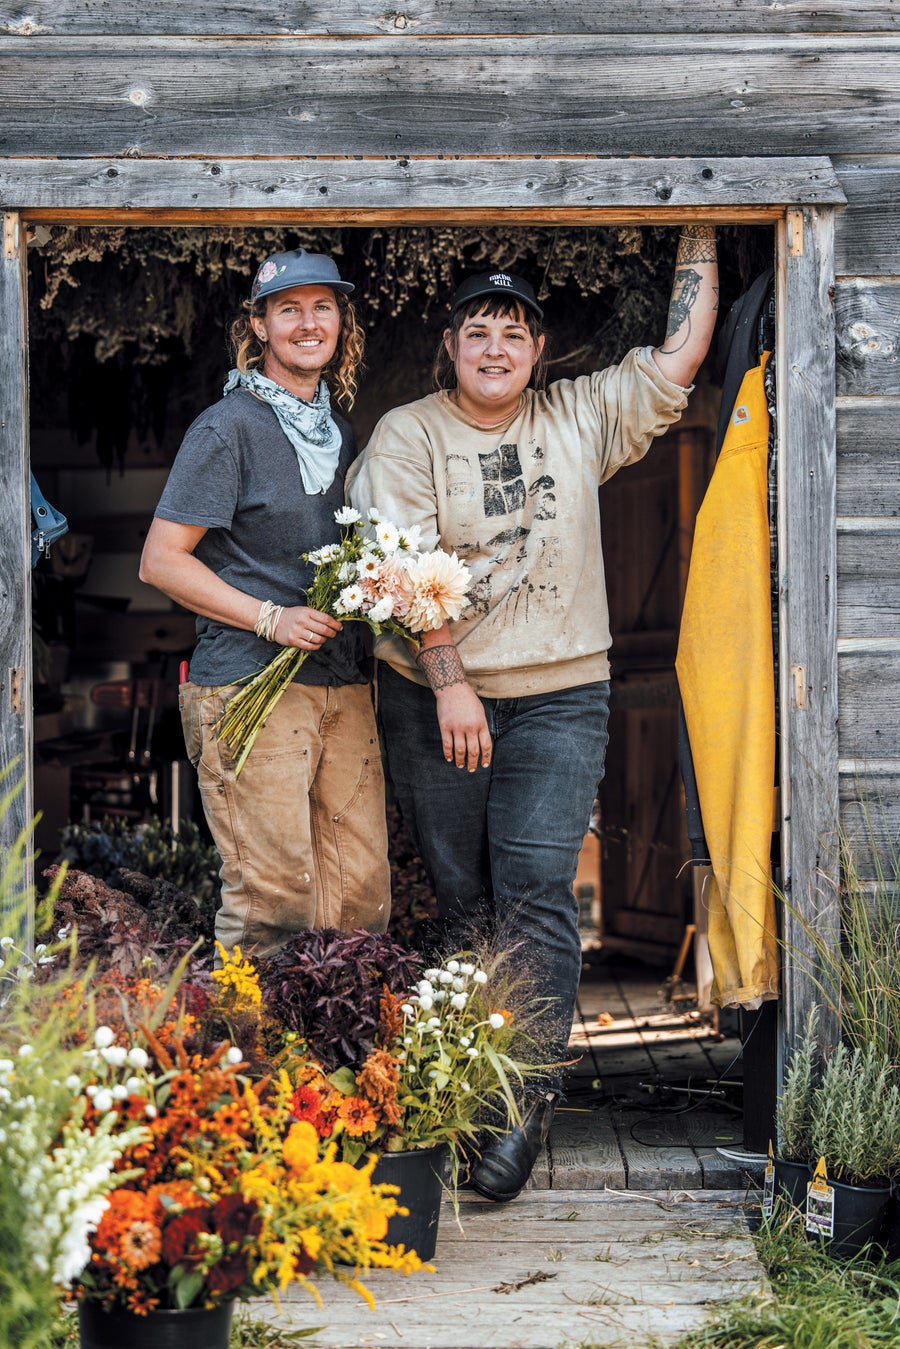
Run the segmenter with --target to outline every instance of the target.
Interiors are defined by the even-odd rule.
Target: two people
[[[545,387],[543,313],[528,281],[499,269],[468,278],[452,297],[449,321],[434,364],[438,393],[385,414],[353,469],[341,454],[349,502],[421,529],[422,547],[455,550],[474,575],[470,602],[458,621],[425,635],[418,655],[394,638],[379,640],[379,712],[393,787],[432,880],[447,947],[468,948],[489,940],[520,950],[540,1012],[540,1060],[551,1066],[523,1102],[519,1124],[488,1144],[469,1176],[475,1189],[492,1200],[514,1199],[528,1179],[558,1104],[582,961],[572,880],[606,757],[610,639],[597,490],[619,468],[639,460],[685,408],[691,382],[707,351],[715,322],[717,276],[714,230],[690,225],[680,237],[666,337],[658,347],[631,350],[618,366]],[[183,485],[178,459],[148,538],[143,576],[198,613],[199,653],[212,623],[212,645],[257,625],[267,597],[287,606],[270,638],[283,644],[315,639],[322,662],[348,634],[290,603],[300,590],[262,588],[267,568],[222,568],[218,540],[223,529],[244,562],[241,513],[208,511],[210,462]],[[244,471],[258,470],[281,506],[287,455],[254,458],[249,445],[267,420],[269,446],[278,426],[279,388],[309,403],[311,423],[329,365],[310,368],[325,352],[297,321],[266,310],[249,319],[262,348],[262,374],[277,388],[267,396],[246,382],[193,424],[184,444],[217,437],[234,398],[261,401],[245,431]],[[233,945],[241,914],[257,915],[260,887],[288,932],[287,912],[304,908],[286,891],[287,871],[271,836],[262,850],[245,835],[231,866],[223,865],[222,932]],[[195,655],[185,701],[198,706],[192,750],[214,836],[215,808],[231,791],[226,751],[209,736],[228,691],[216,686],[218,669]],[[255,757],[307,757],[309,748],[298,727],[268,725],[238,781],[242,787]],[[289,277],[288,254],[264,262],[253,288],[257,302],[288,291],[265,289]],[[358,842],[350,865],[373,871],[384,832]],[[327,539],[304,531],[311,519],[308,500],[302,517],[292,516],[294,554]],[[313,282],[305,275],[293,288],[305,312]],[[303,876],[318,886],[320,858],[313,852]],[[319,795],[314,775],[308,778],[310,803]],[[331,278],[335,305],[345,284]],[[259,497],[249,494],[244,506],[252,515]],[[278,922],[270,922],[267,937],[277,941]],[[218,596],[226,580],[237,594]],[[252,670],[231,668],[231,680]]]

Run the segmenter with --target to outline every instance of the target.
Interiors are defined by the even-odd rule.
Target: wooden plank
[[[5,852],[30,824],[33,816],[32,715],[30,496],[28,442],[27,308],[24,225],[15,213],[0,214],[0,388],[3,392],[3,409],[0,415],[0,770],[11,772],[0,790],[4,795],[16,781],[23,785],[0,819],[0,852]],[[33,881],[33,861],[29,855],[23,881],[27,888]],[[22,937],[30,937],[30,920]]]
[[[864,769],[867,760],[900,759],[900,639],[841,640],[838,645],[839,707],[839,746],[841,759],[852,759]]]
[[[837,274],[896,275],[900,269],[900,158],[896,155],[882,156],[837,157],[834,166],[848,201],[848,208],[837,217],[835,224],[835,265]]]
[[[897,357],[900,346],[900,281],[856,277],[842,280],[836,287],[835,301],[837,348],[837,390],[839,395],[852,396],[879,395],[900,396],[900,362]]]
[[[892,759],[880,761],[869,760],[864,765],[851,760],[841,760],[840,793],[842,826],[852,846],[855,864],[861,879],[868,880],[895,876],[900,868],[900,763]]]
[[[782,889],[785,896],[783,1005],[785,1041],[790,1047],[801,1034],[811,1005],[819,999],[807,970],[814,953],[800,917],[837,939],[834,831],[838,794],[836,623],[836,443],[834,388],[833,213],[811,209],[778,227],[777,277],[778,311],[779,537],[779,605],[782,844]],[[822,1027],[826,1039],[832,1031],[823,1010]]]
[[[691,1149],[663,1143],[655,1147],[639,1140],[647,1135],[642,1131],[648,1128],[648,1115],[640,1110],[616,1111],[616,1124],[619,1146],[625,1161],[629,1190],[656,1190],[663,1184],[678,1189],[693,1189],[703,1184],[703,1176],[699,1162]]]
[[[280,0],[263,8],[247,0],[198,0],[189,7],[175,7],[163,0],[117,0],[115,6],[90,0],[4,0],[0,7],[0,33],[27,37],[159,34],[259,36],[264,35],[421,35],[501,33],[566,34],[689,32],[693,34],[756,31],[776,33],[881,32],[897,28],[900,18],[890,0],[845,0],[824,4],[819,0],[786,0],[774,9],[769,0],[745,0],[741,6],[722,5],[714,0],[636,0],[625,8],[615,0],[547,0],[538,6],[529,0],[406,0],[396,11],[382,4],[335,4],[333,0]]]
[[[713,1304],[737,1294],[760,1294],[766,1283],[755,1257],[741,1196],[733,1192],[714,1197],[687,1192],[677,1195],[655,1192],[629,1198],[605,1192],[577,1191],[561,1196],[535,1192],[510,1206],[463,1199],[460,1232],[446,1204],[441,1216],[434,1271],[405,1278],[390,1271],[375,1271],[363,1279],[376,1298],[376,1312],[371,1316],[347,1286],[321,1284],[324,1308],[319,1312],[301,1289],[289,1289],[280,1312],[267,1302],[254,1302],[252,1316],[280,1326],[320,1327],[312,1341],[324,1349],[347,1349],[353,1345],[381,1345],[391,1349],[457,1349],[463,1341],[469,1349],[554,1349],[562,1343],[666,1345],[706,1320],[705,1300]]]
[[[755,155],[804,155],[819,148],[830,153],[895,153],[900,104],[900,39],[893,35],[841,36],[739,34],[698,42],[695,36],[595,37],[573,36],[531,37],[338,39],[42,38],[9,37],[0,44],[0,154],[12,156],[264,156],[346,154],[632,154],[737,156],[751,149]]]
[[[838,521],[838,630],[839,640],[900,638],[900,519],[896,516],[888,520],[860,518]],[[895,476],[892,481],[895,491],[898,480]],[[900,498],[896,507],[900,511]]]
[[[609,1186],[623,1190],[626,1185],[626,1174],[614,1127],[607,1111],[601,1109],[582,1111],[563,1108],[556,1113],[549,1140],[551,1186],[553,1190]]]
[[[900,497],[896,488],[900,479],[900,398],[839,399],[837,407],[837,510],[840,529],[840,517],[897,517],[900,513]],[[844,568],[839,558],[839,572]]]
[[[406,1304],[396,1297],[382,1297],[373,1315],[354,1294],[326,1288],[324,1311],[286,1304],[283,1313],[274,1312],[268,1303],[254,1309],[254,1316],[287,1330],[317,1328],[310,1342],[320,1349],[348,1349],[352,1346],[378,1346],[382,1349],[459,1349],[461,1332],[467,1349],[558,1349],[561,1344],[656,1346],[674,1345],[681,1336],[706,1324],[711,1312],[703,1307],[672,1306],[656,1309],[614,1305],[611,1295],[595,1306],[576,1307],[547,1295],[535,1304],[496,1305],[488,1314],[480,1304],[474,1317],[472,1294],[464,1289],[456,1296],[435,1295],[438,1300],[424,1311],[422,1303]],[[376,1298],[383,1283],[377,1280]],[[541,1285],[542,1292],[554,1285]]]
[[[779,207],[809,201],[840,201],[843,194],[827,159],[813,156],[795,159],[657,159],[529,158],[517,160],[478,158],[347,160],[220,160],[207,158],[172,161],[129,159],[73,160],[20,159],[0,161],[0,204],[17,204],[36,219],[44,207],[113,212],[130,221],[139,211],[180,208],[188,212],[209,211],[255,210],[272,220],[281,212],[311,212],[317,219],[328,213],[380,209],[422,210],[426,215],[464,209],[468,214],[487,211],[530,212],[578,208],[652,211],[671,220],[671,211],[756,210],[773,219]]]

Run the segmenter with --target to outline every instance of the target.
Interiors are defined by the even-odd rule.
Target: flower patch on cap
[[[286,269],[286,262],[279,266],[270,259],[261,266],[258,272],[252,288],[251,299],[255,299],[261,286],[275,277],[283,273]]]

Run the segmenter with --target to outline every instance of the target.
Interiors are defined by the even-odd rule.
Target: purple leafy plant
[[[259,962],[259,980],[266,1011],[287,1031],[295,1031],[325,1068],[332,1070],[342,1065],[358,1068],[374,1048],[384,989],[402,996],[419,977],[424,963],[421,957],[404,949],[387,935],[376,935],[361,930],[346,934],[333,928],[301,932],[269,958]]]

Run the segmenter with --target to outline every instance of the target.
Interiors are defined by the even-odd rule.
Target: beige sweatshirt
[[[504,425],[490,431],[477,427],[442,391],[391,411],[379,420],[366,449],[347,474],[347,499],[363,513],[372,507],[397,525],[422,527],[422,548],[456,551],[472,570],[471,602],[451,629],[470,683],[481,697],[518,697],[608,679],[609,620],[603,563],[597,488],[622,466],[642,459],[653,439],[675,422],[687,403],[687,391],[663,377],[647,348],[631,350],[619,365],[570,381],[556,381],[544,393],[526,389],[519,411]],[[426,684],[406,643],[385,637],[376,643],[376,654],[412,680]]]

